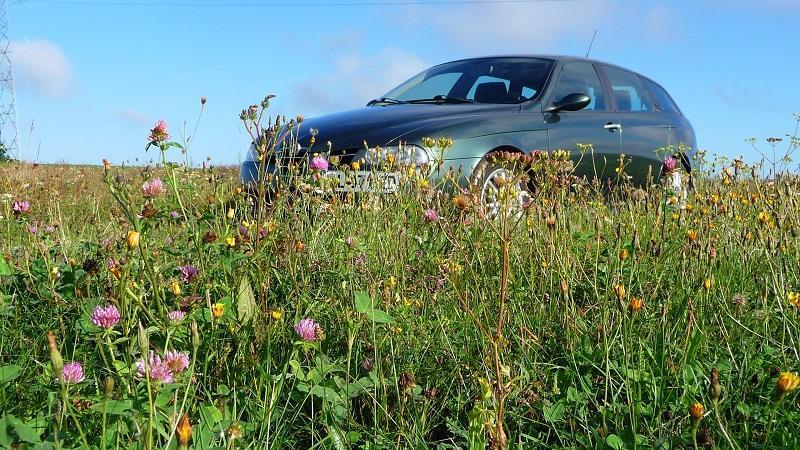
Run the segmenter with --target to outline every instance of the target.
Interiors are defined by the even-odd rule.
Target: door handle
[[[623,129],[622,128],[621,124],[609,122],[605,125],[604,124],[604,129],[608,130],[609,132],[613,132],[619,130]]]

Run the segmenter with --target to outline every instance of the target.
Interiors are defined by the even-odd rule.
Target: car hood
[[[315,147],[323,150],[327,142],[331,142],[333,149],[353,149],[362,148],[365,140],[370,146],[391,144],[404,137],[414,140],[417,136],[406,136],[423,128],[427,134],[460,122],[465,122],[480,118],[486,118],[487,114],[519,111],[519,105],[446,104],[396,104],[394,105],[365,107],[308,119],[302,122],[299,134],[299,142],[302,147],[308,147],[312,129],[317,131]]]

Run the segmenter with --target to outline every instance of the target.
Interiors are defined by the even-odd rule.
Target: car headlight
[[[370,164],[378,164],[387,161],[393,160],[400,165],[410,166],[411,165],[422,166],[429,163],[431,159],[430,153],[423,147],[411,144],[399,144],[382,147],[369,148],[366,155],[366,161]]]

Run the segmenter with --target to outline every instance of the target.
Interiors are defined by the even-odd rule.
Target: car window
[[[499,78],[492,76],[482,75],[474,82],[466,98],[471,100],[475,100],[475,94],[478,89],[479,85],[490,83],[503,83],[507,92],[510,84],[509,80]]]
[[[636,112],[653,111],[653,107],[648,97],[647,92],[637,76],[630,72],[604,65],[603,69],[608,79],[611,86],[614,99],[617,107],[617,111],[624,112]]]
[[[496,58],[482,58],[457,61],[436,66],[421,73],[393,89],[383,96],[401,101],[412,101],[424,99],[432,99],[437,96],[445,96],[457,99],[469,99],[477,103],[504,104],[520,103],[536,98],[540,92],[553,67],[553,61],[548,59],[523,57],[500,57]]]
[[[647,92],[653,104],[653,107],[655,111],[674,113],[680,113],[676,105],[671,98],[663,88],[654,82],[646,78],[639,77]]]
[[[593,65],[586,62],[573,62],[563,65],[559,76],[551,102],[556,102],[573,93],[580,93],[588,95],[592,101],[589,104],[584,110],[593,110],[597,111],[606,109],[606,102],[605,97],[600,80]]]
[[[434,75],[426,79],[422,79],[419,83],[412,86],[403,95],[408,98],[432,98],[438,95],[448,95],[452,87],[463,74],[455,71],[448,73],[443,73]]]

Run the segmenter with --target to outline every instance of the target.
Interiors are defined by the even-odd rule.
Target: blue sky
[[[143,151],[148,130],[157,119],[167,120],[175,137],[183,126],[193,129],[203,95],[209,99],[190,153],[195,165],[209,156],[215,164],[236,164],[244,157],[249,138],[237,121],[239,110],[273,92],[275,114],[315,116],[364,104],[425,67],[452,59],[493,54],[524,53],[584,54],[595,29],[599,32],[590,56],[641,72],[664,85],[694,125],[700,148],[731,157],[758,158],[744,139],[785,135],[794,129],[794,113],[800,112],[800,60],[796,59],[800,0],[692,0],[688,1],[598,0],[547,1],[526,3],[440,4],[386,5],[387,0],[361,1],[359,5],[319,5],[346,1],[298,1],[291,7],[283,0],[172,0],[167,3],[148,0],[26,0],[9,4],[11,47],[17,87],[16,102],[21,139],[20,158],[30,161],[84,163],[146,161],[154,156]]]

